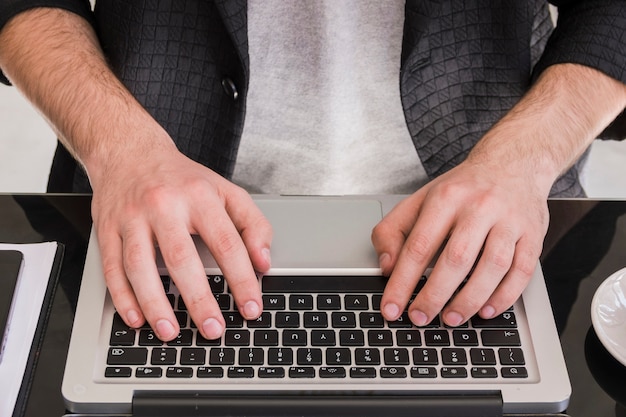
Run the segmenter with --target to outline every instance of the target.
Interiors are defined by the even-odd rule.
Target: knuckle
[[[214,297],[210,291],[201,291],[199,292],[194,292],[190,294],[183,297],[185,304],[190,311],[200,311],[205,310],[207,306],[211,306],[214,301]]]
[[[412,259],[418,262],[423,262],[428,261],[431,255],[432,249],[432,243],[430,239],[426,236],[422,234],[418,234],[417,236],[412,237],[405,242],[405,250],[407,255]]]
[[[473,261],[473,257],[469,253],[467,249],[466,245],[459,243],[449,243],[446,249],[445,254],[445,258],[447,263],[455,268],[468,268]]]
[[[195,253],[189,250],[188,244],[181,242],[172,242],[172,243],[163,254],[166,258],[166,262],[168,266],[173,269],[179,269],[190,265],[192,260]]]
[[[214,240],[214,244],[212,247],[213,252],[216,257],[224,258],[229,257],[235,254],[239,246],[240,241],[240,237],[238,235],[231,233],[227,231],[222,231],[217,233]]]

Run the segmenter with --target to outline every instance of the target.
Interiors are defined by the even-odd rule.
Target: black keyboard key
[[[311,330],[311,346],[336,346],[336,335],[334,330]]]
[[[336,366],[330,366],[328,367],[321,367],[319,371],[319,377],[324,379],[339,378],[346,378],[346,371],[344,367]]]
[[[364,338],[364,334],[362,330],[340,330],[339,334],[340,342],[340,346],[364,346],[365,344]]]
[[[132,376],[132,368],[128,367],[106,367],[105,372],[105,377],[108,378],[127,378]]]
[[[476,316],[471,319],[472,325],[476,328],[517,328],[517,323],[516,318],[514,313],[510,311],[507,311],[491,319],[484,319],[478,316]]]
[[[333,328],[356,328],[356,317],[354,313],[350,312],[333,312],[331,317],[332,323]]]
[[[345,310],[369,310],[369,304],[367,295],[349,295],[349,294],[344,297]]]
[[[206,356],[206,350],[203,348],[181,348],[180,363],[182,365],[204,365]]]
[[[496,378],[498,377],[498,373],[496,368],[492,367],[472,367],[470,373],[471,371],[471,376],[474,378]]]
[[[504,367],[502,368],[501,369],[502,377],[505,378],[526,378],[528,377],[528,373],[526,368],[524,367]]]
[[[322,365],[322,350],[318,348],[301,348],[297,350],[297,365],[306,365],[310,366],[317,365]]]
[[[147,363],[148,350],[145,348],[140,348],[114,347],[109,349],[107,359],[107,365],[143,365]]]
[[[228,372],[227,374],[229,378],[253,378],[254,376],[254,368],[252,367],[230,367],[228,368]]]
[[[261,367],[258,369],[257,376],[260,378],[284,378],[285,376],[285,372],[284,368],[280,367]]]
[[[289,300],[289,306],[290,310],[313,310],[313,295],[290,295]]]
[[[512,366],[525,365],[525,360],[524,355],[522,349],[518,348],[502,348],[498,350],[498,354],[500,361],[501,365]]]
[[[396,333],[396,342],[398,346],[421,346],[421,333],[417,330],[398,330]]]
[[[209,365],[234,365],[235,361],[235,350],[232,348],[211,348],[209,358]]]
[[[385,348],[383,351],[384,363],[387,365],[409,365],[409,354],[407,349],[403,348]]]
[[[275,319],[276,324],[275,324],[277,328],[298,328],[300,325],[300,317],[299,313],[295,312],[277,312]]]
[[[455,346],[478,346],[479,342],[478,341],[478,336],[476,330],[453,330],[453,340]]]
[[[305,330],[301,330],[295,329],[296,330],[289,329],[284,330],[282,335],[283,339],[283,346],[307,346],[307,334]]]
[[[161,279],[165,294],[170,292],[171,279],[169,276],[165,275],[164,275],[160,277]]]
[[[221,378],[225,375],[224,374],[223,368],[219,367],[207,367],[201,366],[203,367],[198,367],[197,372],[196,374],[198,378]]]
[[[141,346],[162,346],[163,342],[157,337],[153,330],[141,330],[139,333],[139,339],[138,344]]]
[[[172,365],[176,364],[177,358],[177,350],[174,348],[153,348],[151,355],[151,359],[150,363],[153,365]]]
[[[329,294],[327,295],[317,295],[317,309],[326,311],[329,310],[341,310],[341,300],[339,295],[333,294]]]
[[[278,346],[279,342],[279,336],[277,330],[254,330],[254,346]]]
[[[468,376],[466,368],[462,367],[442,367],[441,370],[441,376],[444,378],[467,378]]]
[[[326,364],[330,366],[352,365],[351,351],[347,348],[330,348],[326,350]]]
[[[219,306],[221,311],[227,311],[231,309],[231,305],[232,297],[228,294],[214,294],[216,300]]]
[[[268,351],[268,364],[272,366],[281,366],[279,365],[287,366],[293,364],[293,353],[292,349],[288,348],[270,348]]]
[[[376,373],[376,368],[370,367],[353,367],[351,368],[350,369],[350,377],[353,378],[357,379],[364,378],[366,379],[371,378],[376,378],[377,372]]]
[[[193,331],[190,329],[182,329],[176,338],[171,341],[167,342],[167,346],[191,346],[193,341]]]
[[[192,378],[193,376],[193,368],[189,367],[168,367],[166,370],[166,377],[169,378]]]
[[[224,340],[226,346],[250,346],[250,331],[246,329],[238,329],[236,330],[230,329],[225,331]]]
[[[250,328],[270,328],[271,326],[271,314],[268,312],[264,312],[255,320],[253,320],[247,321],[247,327]]]
[[[262,365],[264,362],[264,352],[262,348],[243,348],[239,350],[239,365]]]
[[[324,312],[305,312],[303,316],[303,324],[305,328],[328,328],[328,315]]]
[[[520,346],[521,342],[518,330],[502,329],[504,330],[482,330],[481,335],[482,341],[484,346]]]
[[[373,294],[372,297],[372,309],[378,311],[380,311],[380,307],[382,296],[381,294]]]
[[[113,328],[111,334],[109,342],[110,346],[133,346],[135,342],[136,330],[127,326],[126,328]]]
[[[158,367],[139,367],[136,369],[135,376],[138,378],[158,378],[162,377],[162,368]]]
[[[289,370],[289,377],[294,379],[301,378],[315,378],[316,372],[315,373],[315,368],[311,367],[291,367]]]
[[[270,311],[275,310],[285,310],[286,306],[285,297],[284,295],[275,295],[263,295],[262,300],[263,298],[263,306],[264,310]]]
[[[424,333],[425,344],[428,346],[450,346],[450,340],[449,335],[447,330],[425,330]]]
[[[374,348],[356,348],[355,351],[355,364],[358,365],[367,366],[376,365],[380,365],[380,353],[378,349]]]
[[[368,333],[368,342],[370,346],[393,346],[393,338],[391,330],[369,330]]]
[[[188,319],[188,315],[186,312],[182,311],[176,311],[175,314],[178,323],[181,329],[187,327]]]
[[[407,372],[405,368],[403,367],[381,367],[380,372],[381,379],[382,378],[406,378],[407,376]]]
[[[411,368],[411,377],[414,378],[436,378],[437,376],[437,372],[436,368],[432,367],[420,367],[416,366]]]
[[[438,357],[437,350],[433,348],[416,348],[412,350],[413,362],[416,365],[437,365],[439,362]]]
[[[224,312],[223,315],[226,325],[227,328],[242,328],[243,326],[244,320],[240,313],[236,312]]]
[[[361,312],[359,315],[359,323],[362,328],[380,328],[384,327],[384,319],[380,313],[376,312]]]
[[[220,346],[222,341],[222,339],[221,338],[215,339],[207,339],[202,336],[199,332],[197,332],[196,337],[196,345],[199,346]]]
[[[484,348],[471,348],[470,351],[470,357],[472,365],[496,365],[496,358],[495,353],[492,349]]]
[[[213,293],[216,294],[223,293],[225,289],[225,280],[223,276],[221,275],[209,275],[211,276],[207,276],[208,282],[210,286]]]
[[[441,353],[442,365],[456,365],[454,366],[463,365],[467,365],[467,356],[465,350],[462,348],[442,348]]]

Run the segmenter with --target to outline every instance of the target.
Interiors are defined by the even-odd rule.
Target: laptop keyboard
[[[208,279],[226,321],[226,332],[219,340],[206,340],[196,329],[172,280],[166,276],[162,277],[163,284],[182,331],[175,340],[165,343],[159,340],[148,325],[139,329],[128,328],[116,312],[113,319],[104,373],[104,378],[187,379],[223,379],[252,378],[281,380],[324,379],[375,379],[380,380],[419,379],[482,380],[509,379],[516,380],[528,378],[525,357],[515,312],[512,308],[490,321],[475,317],[460,327],[450,328],[442,324],[438,317],[425,327],[413,326],[405,312],[398,321],[387,322],[380,313],[380,302],[386,279],[378,276],[262,276],[264,311],[259,319],[246,322],[233,306],[233,299],[222,276],[213,274]],[[423,277],[417,290],[423,286]]]

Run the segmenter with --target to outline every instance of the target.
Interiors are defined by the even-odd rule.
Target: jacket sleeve
[[[548,66],[561,63],[575,63],[594,68],[621,82],[626,84],[626,8],[623,0],[566,0],[558,1],[550,1],[558,8],[557,25],[548,42],[541,58],[534,69],[534,78],[538,77]],[[600,137],[607,139],[626,139],[626,114],[622,113]]]
[[[20,13],[33,8],[42,7],[60,8],[77,14],[85,18],[93,25],[94,21],[89,0],[0,0],[0,32],[8,22],[14,17]],[[10,85],[9,81],[0,70],[0,82]]]

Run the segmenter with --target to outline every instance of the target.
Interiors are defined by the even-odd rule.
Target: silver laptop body
[[[558,413],[567,407],[571,389],[540,266],[520,299],[500,320],[514,317],[515,327],[490,329],[473,322],[464,328],[399,326],[386,322],[375,328],[362,328],[358,320],[375,316],[375,295],[367,293],[367,284],[356,294],[348,289],[337,289],[342,303],[364,300],[366,305],[344,316],[357,318],[356,328],[332,329],[334,321],[344,319],[342,312],[333,310],[322,313],[330,321],[327,328],[284,329],[276,326],[280,310],[266,309],[272,322],[261,330],[252,323],[240,323],[231,336],[240,338],[245,330],[251,335],[248,344],[236,346],[224,339],[217,345],[201,347],[207,353],[197,362],[160,364],[156,358],[168,352],[178,359],[198,353],[196,344],[143,346],[139,342],[151,329],[132,330],[136,342],[131,346],[111,345],[114,335],[114,308],[104,282],[98,246],[92,232],[87,255],[61,392],[72,413],[119,415],[377,415],[484,415]],[[267,296],[273,301],[308,295],[304,281],[316,282],[309,290],[314,298],[335,299],[333,283],[348,283],[358,277],[375,287],[381,278],[377,257],[370,240],[371,230],[402,196],[287,197],[255,196],[255,201],[273,225],[272,270],[259,283],[274,286],[275,296]],[[472,333],[486,339],[488,331],[505,338],[512,334],[520,343],[502,347],[476,345],[458,347],[456,341]],[[205,246],[197,242],[209,279],[219,280],[220,272]],[[119,365],[115,357],[125,355],[128,349],[137,349],[145,355],[145,363]],[[336,345],[321,346],[313,341],[313,336],[328,335],[328,331],[337,333]],[[254,334],[280,336],[278,344],[256,346]],[[304,335],[304,340],[285,348],[284,342],[295,334]],[[276,362],[276,354],[284,349],[292,353],[285,363]],[[313,309],[298,312],[317,317],[319,300]],[[364,338],[352,345],[348,340],[360,331]],[[489,361],[480,364],[481,349],[488,350]],[[372,362],[370,341],[381,339],[382,344],[374,343],[375,357]],[[416,335],[420,339],[416,344],[406,343],[409,335]],[[235,358],[222,364],[218,358],[234,354]],[[192,327],[188,331],[194,341],[198,332]],[[159,258],[160,273],[167,274]],[[395,341],[389,345],[388,334]],[[261,359],[251,359],[258,352]],[[323,286],[330,282],[332,290]]]

